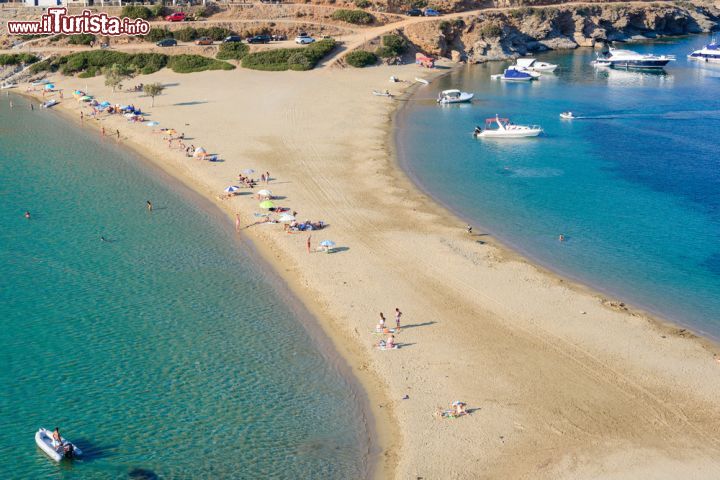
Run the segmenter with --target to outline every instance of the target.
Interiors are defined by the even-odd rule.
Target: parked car
[[[424,12],[424,15],[427,16],[439,16],[441,15],[440,12],[434,9],[430,8],[426,8]]]
[[[247,43],[252,44],[263,44],[270,43],[271,39],[272,38],[268,35],[257,35],[247,39]]]
[[[236,35],[232,35],[227,37],[223,40],[223,43],[238,43],[242,42],[242,38],[240,36]]]
[[[303,44],[301,45],[312,43],[316,40],[315,39],[309,36],[305,35],[300,35],[295,38],[295,43],[298,44]]]
[[[287,40],[287,36],[283,34],[273,34],[271,37],[272,41],[283,41]]]
[[[422,16],[423,14],[422,10],[415,8],[414,9],[408,10],[406,13],[406,15],[411,16]]]
[[[211,45],[213,44],[213,40],[211,38],[207,37],[199,37],[195,42],[196,45]]]
[[[156,43],[157,46],[162,47],[176,46],[178,41],[173,38],[167,38],[162,40],[161,40]]]
[[[175,12],[165,17],[166,22],[167,21],[174,22],[181,22],[186,20],[187,16],[184,12]]]

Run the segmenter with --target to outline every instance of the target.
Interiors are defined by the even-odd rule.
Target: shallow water
[[[167,188],[166,180],[130,155],[108,146],[114,142],[71,126],[51,111],[29,111],[27,99],[0,96],[0,363],[0,477],[9,478],[358,478],[367,474],[367,435],[356,390],[338,359],[307,322],[307,313],[250,257],[252,251],[240,249],[226,221],[194,201],[180,188]],[[82,461],[57,466],[35,447],[33,436],[39,426],[58,427],[87,454]],[[151,214],[144,207],[149,198],[156,207]],[[32,213],[30,221],[22,217],[25,209]]]
[[[659,74],[594,68],[589,64],[595,53],[589,49],[539,55],[540,59],[561,65],[556,72],[529,84],[510,84],[489,79],[491,74],[501,73],[507,62],[465,67],[420,90],[401,115],[398,139],[403,164],[422,187],[458,213],[545,266],[666,317],[720,338],[720,157],[717,144],[720,125],[720,67],[687,61],[686,54],[710,41],[705,35],[630,46],[635,51],[676,54],[678,59]],[[474,126],[497,113],[511,118],[516,124],[540,124],[546,132],[542,138],[517,140],[475,140],[471,134]],[[456,87],[477,94],[473,105],[439,107],[434,101],[438,91]],[[570,121],[558,119],[559,112],[571,110],[583,118]],[[564,234],[567,242],[558,243],[558,234]]]

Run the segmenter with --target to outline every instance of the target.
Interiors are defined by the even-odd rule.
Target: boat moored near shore
[[[470,102],[474,96],[474,93],[463,92],[459,90],[455,89],[441,91],[437,99],[437,103],[441,104],[445,104],[462,103]]]
[[[515,138],[538,137],[543,131],[539,125],[515,125],[507,118],[500,118],[498,114],[495,117],[486,119],[484,130],[477,125],[473,134],[475,138]]]
[[[82,451],[76,446],[62,437],[60,437],[59,441],[53,439],[53,432],[44,428],[39,428],[35,435],[35,441],[39,448],[54,461],[59,462],[64,459],[70,459],[78,457],[82,455]]]

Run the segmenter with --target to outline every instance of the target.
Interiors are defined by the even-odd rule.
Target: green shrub
[[[503,30],[500,25],[493,23],[488,24],[484,25],[480,28],[480,33],[483,37],[488,38],[493,38],[502,36]]]
[[[302,52],[296,51],[289,56],[287,61],[288,67],[291,70],[302,71],[311,69],[312,67],[310,59]]]
[[[273,71],[279,71],[291,69],[296,70],[308,70],[313,68],[320,60],[331,52],[336,47],[336,42],[332,39],[324,39],[301,48],[266,50],[247,54],[242,60],[242,67],[251,69]],[[307,62],[302,61],[294,54],[299,54],[307,58]]]
[[[153,17],[160,17],[162,18],[168,15],[169,15],[169,9],[167,9],[162,3],[158,3],[160,4],[154,5],[151,9],[151,13]]]
[[[400,56],[407,51],[408,45],[406,39],[399,35],[386,35],[382,37],[382,46],[377,49],[376,54],[382,58],[396,57]]]
[[[143,36],[145,40],[151,42],[157,42],[166,38],[173,38],[173,32],[165,28],[151,28],[147,35]]]
[[[153,17],[153,12],[148,8],[144,6],[138,5],[127,5],[123,7],[121,13],[121,17],[126,17],[135,19],[138,18],[148,20]]]
[[[215,41],[220,41],[233,34],[233,32],[226,28],[214,26],[208,29],[198,29],[203,33],[199,36],[206,36],[210,38]]]
[[[68,44],[79,45],[89,45],[96,40],[95,35],[89,34],[76,34],[74,35],[70,35],[68,39]]]
[[[230,43],[224,43],[220,45],[216,58],[222,60],[231,60],[229,59],[241,60],[248,54],[249,48],[247,44],[236,42]]]
[[[173,38],[179,41],[186,42],[190,42],[198,38],[198,34],[197,30],[191,27],[186,27],[181,29],[173,31]]]
[[[38,57],[32,54],[28,53],[23,53],[21,54],[0,54],[0,66],[14,65],[27,64],[25,65],[33,64],[39,61]]]
[[[235,66],[223,61],[210,58],[198,55],[178,55],[169,57],[167,66],[177,73],[189,73],[208,70],[231,70],[235,68]]]
[[[365,25],[370,24],[374,21],[374,17],[369,13],[362,10],[355,10],[337,9],[331,16],[332,19],[337,20],[344,21],[348,23],[361,25]]]
[[[85,71],[83,72],[78,75],[79,78],[91,78],[96,76],[99,72],[97,68],[95,67],[90,67]]]
[[[368,0],[355,0],[354,4],[355,2],[356,7],[363,9],[364,8],[368,8],[372,6],[372,3]]]
[[[51,70],[52,60],[53,59],[46,59],[46,60],[36,63],[33,64],[30,68],[30,73],[32,74],[36,74],[45,71]]]
[[[348,64],[354,67],[358,68],[362,68],[368,66],[373,65],[377,62],[378,58],[374,53],[367,51],[360,50],[356,50],[348,54],[345,58]]]

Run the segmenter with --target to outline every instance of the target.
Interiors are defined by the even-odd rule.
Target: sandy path
[[[333,340],[351,350],[350,363],[367,385],[374,379],[384,384],[387,400],[376,400],[378,419],[397,434],[384,447],[385,476],[394,464],[396,479],[506,478],[720,478],[720,442],[715,433],[719,419],[720,365],[712,359],[716,347],[638,314],[604,307],[599,297],[538,269],[484,237],[466,235],[460,222],[415,189],[396,167],[388,148],[389,119],[397,102],[369,94],[373,88],[399,92],[407,86],[387,84],[389,75],[412,79],[419,71],[409,66],[366,69],[276,73],[241,70],[183,75],[163,71],[141,79],[146,83],[159,81],[172,85],[157,101],[151,118],[184,131],[194,144],[221,154],[224,162],[211,164],[185,159],[142,126],[109,117],[101,123],[134,139],[157,162],[213,199],[243,169],[269,170],[276,179],[268,186],[304,219],[324,219],[331,227],[313,234],[313,244],[328,237],[345,249],[332,255],[305,252],[306,234],[288,235],[277,225],[254,226],[245,231],[316,314]],[[380,310],[389,318],[396,305],[404,312],[405,328],[397,337],[403,348],[383,353],[370,346],[378,338],[370,333]],[[99,77],[88,81],[91,91],[104,99],[149,107],[149,99],[126,93],[111,94]],[[474,413],[458,420],[437,420],[432,412],[456,399],[467,401]],[[217,202],[231,214],[239,211],[249,223],[258,203],[247,195]],[[54,79],[65,88],[84,87],[85,80]],[[76,109],[74,100],[64,104]]]

